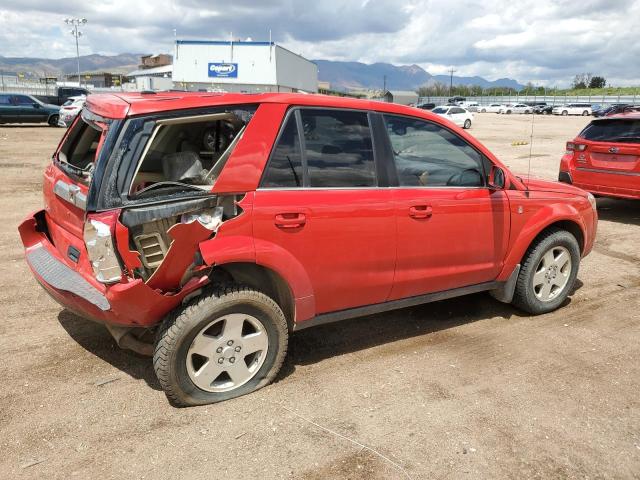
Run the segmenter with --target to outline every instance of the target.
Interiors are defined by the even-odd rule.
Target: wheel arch
[[[282,310],[291,330],[295,319],[295,299],[292,291],[286,279],[280,274],[274,270],[263,265],[249,262],[233,262],[214,266],[210,275],[212,282],[219,280],[224,281],[232,280],[236,283],[246,285],[256,290],[260,291],[274,300]]]
[[[585,252],[586,231],[584,226],[579,219],[579,214],[570,206],[565,205],[561,207],[564,210],[561,215],[550,206],[541,210],[536,216],[532,217],[526,226],[520,231],[519,238],[511,248],[498,279],[503,281],[507,279],[512,272],[516,265],[520,264],[526,254],[539,238],[552,229],[559,229],[567,231],[575,237],[578,243],[581,255]],[[550,218],[550,220],[543,223],[539,221],[542,216]]]

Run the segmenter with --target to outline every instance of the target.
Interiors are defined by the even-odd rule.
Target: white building
[[[173,76],[174,88],[183,88],[189,90],[199,90],[254,93],[259,92],[318,92],[318,69],[314,63],[272,42],[236,41],[206,41],[176,40],[173,64]]]
[[[127,84],[122,86],[126,89],[130,89],[138,91],[151,90],[168,90],[173,88],[172,75],[173,65],[165,65],[163,66],[136,70],[125,75],[130,79],[129,87]]]

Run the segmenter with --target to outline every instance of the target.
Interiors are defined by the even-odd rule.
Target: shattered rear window
[[[66,172],[88,183],[95,168],[95,163],[102,137],[105,131],[107,123],[96,121],[83,114],[72,126],[59,150],[56,158],[58,166]]]

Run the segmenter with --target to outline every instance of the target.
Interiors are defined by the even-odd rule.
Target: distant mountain
[[[77,61],[76,57],[54,59],[19,57],[6,57],[0,56],[0,70],[5,74],[12,74],[21,73],[28,77],[56,76],[60,77],[64,75],[76,72],[77,68]],[[95,54],[83,56],[80,56],[80,68],[82,72],[95,71],[107,71],[115,73],[126,73],[137,68],[140,61],[140,54],[134,54],[126,53],[112,56],[108,56]]]
[[[339,90],[364,88],[382,89],[386,80],[386,88],[392,90],[415,90],[421,86],[438,82],[449,84],[449,75],[432,75],[417,65],[396,66],[388,63],[365,64],[358,62],[349,62],[322,60],[313,60],[318,66],[320,80],[330,82],[331,88]],[[0,71],[6,75],[23,74],[28,77],[56,76],[60,78],[67,74],[76,72],[77,62],[75,57],[56,59],[0,56]],[[124,74],[136,69],[139,63],[141,54],[125,53],[111,56],[95,54],[80,56],[80,68],[82,72],[106,71]],[[463,77],[453,76],[453,85],[478,85],[485,88],[498,86],[519,89],[524,87],[515,80],[507,78],[489,81],[481,77]]]
[[[432,75],[417,65],[399,66],[386,63],[363,64],[365,63],[321,60],[313,60],[318,66],[320,80],[330,82],[331,88],[337,90],[367,88],[382,89],[386,78],[386,88],[392,90],[415,90],[421,86],[438,82],[449,84],[451,78],[447,75]],[[478,85],[484,88],[495,87],[511,87],[519,90],[524,87],[515,80],[507,78],[490,81],[478,76],[472,77],[463,77],[453,76],[453,85]]]
[[[494,81],[490,81],[478,76],[468,77],[461,77],[453,76],[453,84],[456,85],[468,85],[466,86],[477,85],[484,88],[499,87],[507,87],[519,90],[523,89],[525,85],[519,84],[516,80],[508,78],[501,78]],[[450,81],[449,75],[437,75],[432,77],[433,80],[448,85]]]
[[[387,89],[402,90],[412,90],[428,82],[433,77],[418,65],[404,66],[396,66],[386,63],[375,63],[370,65],[358,62],[346,62],[322,60],[313,60],[318,66],[320,80],[330,82],[332,89],[373,88],[382,89],[386,78]]]

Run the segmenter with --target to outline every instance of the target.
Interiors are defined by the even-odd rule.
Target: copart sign
[[[238,74],[238,63],[208,63],[208,76],[216,78],[237,78]]]

